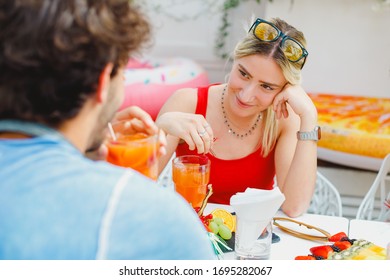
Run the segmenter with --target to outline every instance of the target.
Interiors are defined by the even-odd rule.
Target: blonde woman
[[[234,59],[227,83],[211,85],[205,88],[194,89],[190,88],[180,90],[173,94],[162,108],[157,119],[157,125],[168,134],[167,154],[161,158],[160,166],[164,166],[175,151],[177,155],[190,154],[204,154],[211,159],[211,169],[210,182],[213,186],[213,193],[208,202],[228,204],[233,193],[244,191],[247,187],[263,189],[273,189],[275,177],[278,186],[287,198],[281,208],[288,216],[295,217],[306,211],[310,203],[315,183],[317,166],[317,141],[320,137],[320,130],[317,124],[317,111],[312,101],[301,86],[301,71],[307,57],[306,42],[303,34],[279,18],[268,21],[258,18],[251,27],[246,37],[238,43],[234,51]]]

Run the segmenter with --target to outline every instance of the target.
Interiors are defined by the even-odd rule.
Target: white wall
[[[244,25],[248,25],[252,15],[265,18],[274,17],[280,17],[304,32],[308,42],[309,57],[303,70],[303,84],[307,91],[312,92],[342,93],[346,94],[385,97],[390,97],[390,8],[376,12],[371,9],[377,0],[275,0],[271,3],[265,0],[259,5],[252,1],[240,6],[232,15],[234,19],[229,45],[232,49],[237,40],[245,33]],[[145,54],[152,56],[185,56],[193,59],[200,63],[208,72],[211,82],[223,82],[229,69],[226,63],[214,55],[214,40],[220,21],[220,14],[214,11],[208,12],[204,4],[205,0],[174,0],[168,1],[148,0],[148,2],[161,4],[174,3],[173,7],[162,12],[148,11],[155,28],[155,42],[153,48]],[[191,18],[200,11],[204,14],[198,18],[182,21],[176,21],[165,15],[169,12],[177,17],[184,16]],[[214,0],[220,3],[222,0]]]
[[[154,43],[153,48],[146,52],[146,56],[183,56],[191,58],[198,62],[207,72],[212,83],[223,82],[227,73],[229,72],[229,64],[215,55],[214,48],[214,43],[220,22],[221,13],[215,9],[222,4],[224,0],[148,0],[149,7],[154,7],[154,9],[146,9],[154,27]],[[254,0],[241,5],[232,13],[233,21],[233,25],[230,29],[231,36],[228,38],[227,43],[231,51],[239,38],[245,34],[244,25],[250,24],[250,20],[253,13],[259,16],[264,16],[266,1],[262,0],[259,6]],[[214,3],[211,10],[206,9],[205,2],[210,3]],[[160,11],[156,11],[157,4],[165,7]],[[186,16],[189,20],[180,20]],[[180,19],[173,19],[172,16]]]
[[[335,93],[345,93],[353,95],[390,97],[390,8],[375,12],[372,7],[377,1],[371,0],[295,0],[292,6],[289,0],[274,0],[272,4],[267,4],[267,17],[280,17],[304,32],[308,43],[309,56],[303,71],[305,88],[309,91]]]

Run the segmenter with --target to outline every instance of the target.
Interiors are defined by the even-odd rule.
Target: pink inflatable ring
[[[133,105],[137,105],[146,111],[155,119],[161,107],[170,96],[174,92],[179,89],[189,87],[191,88],[209,85],[209,80],[205,71],[196,63],[192,60],[187,58],[175,57],[176,58],[154,59],[142,61],[134,60],[130,60],[125,71],[125,96],[124,101],[120,109]]]

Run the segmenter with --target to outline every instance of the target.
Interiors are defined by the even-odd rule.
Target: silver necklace
[[[226,124],[228,128],[228,132],[238,138],[242,139],[252,134],[253,130],[257,127],[259,122],[262,118],[262,114],[260,113],[257,118],[255,122],[252,126],[246,133],[242,134],[238,133],[232,129],[228,120],[227,115],[225,110],[224,101],[224,97],[227,86],[228,85],[226,85],[223,90],[221,97],[221,106],[223,114],[224,119],[224,123]]]

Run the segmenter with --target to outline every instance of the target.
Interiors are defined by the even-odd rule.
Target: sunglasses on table
[[[282,38],[279,46],[288,60],[295,63],[300,61],[303,59],[301,66],[301,70],[305,63],[308,53],[301,43],[287,35],[283,33],[273,24],[262,19],[258,18],[252,25],[248,32],[253,31],[253,35],[259,40],[265,42],[272,42],[277,40],[281,37]]]

